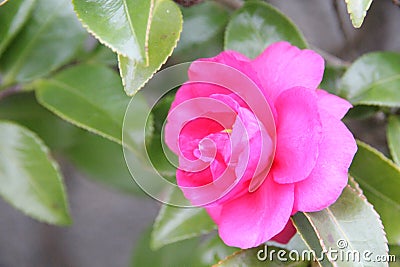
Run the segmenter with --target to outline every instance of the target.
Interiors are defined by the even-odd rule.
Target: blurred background
[[[46,225],[29,218],[0,199],[0,267],[72,266],[121,267],[129,266],[132,255],[140,235],[152,224],[160,207],[159,203],[149,197],[128,192],[121,192],[94,181],[74,169],[69,161],[60,158],[68,193],[71,212],[74,222],[71,227],[63,228]],[[302,31],[312,48],[327,52],[346,61],[352,61],[360,55],[370,51],[381,50],[400,51],[400,36],[399,32],[400,8],[394,5],[391,0],[375,0],[372,5],[361,29],[354,29],[351,24],[343,0],[332,1],[310,0],[282,1],[275,0],[269,2],[291,18]],[[384,152],[386,148],[384,128],[384,122],[379,115],[365,120],[349,121],[349,126],[358,138],[371,144]],[[134,182],[125,177],[128,184]],[[171,62],[180,61],[172,57]]]

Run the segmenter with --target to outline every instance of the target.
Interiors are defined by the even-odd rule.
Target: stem
[[[3,91],[0,91],[0,100],[1,100],[9,96],[17,93],[21,91],[22,91],[22,87],[20,85],[16,85],[14,86],[9,88]]]
[[[351,64],[352,63],[341,59],[338,57],[327,52],[314,47],[312,49],[314,50],[322,56],[330,65],[334,66],[338,66],[349,67]]]
[[[216,2],[221,4],[222,5],[234,10],[238,9],[242,7],[244,3],[243,0],[213,0]]]
[[[345,23],[342,16],[341,15],[340,8],[338,2],[338,0],[332,0],[332,4],[335,12],[334,12],[338,22],[339,28],[345,41],[348,42],[349,42],[350,39],[348,35],[346,30]]]

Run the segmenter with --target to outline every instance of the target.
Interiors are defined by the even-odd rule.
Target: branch
[[[16,85],[16,86],[11,87],[3,91],[0,91],[0,100],[1,100],[9,96],[17,93],[21,91],[22,91],[22,87],[20,85]]]
[[[242,7],[244,3],[243,0],[215,0],[215,2],[220,3],[222,5],[234,10],[238,9]]]
[[[340,8],[337,0],[332,0],[332,4],[334,9],[334,13],[338,22],[339,26],[339,28],[345,41],[348,42],[350,38],[349,37],[347,32],[346,29],[345,23],[342,16],[341,15]]]
[[[340,58],[327,52],[314,47],[311,48],[314,50],[324,58],[330,65],[335,66],[349,67],[351,64],[352,63],[344,60],[343,60]]]

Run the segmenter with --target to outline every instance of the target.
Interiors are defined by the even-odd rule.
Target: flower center
[[[214,141],[211,139],[207,137],[205,137],[199,142],[198,147],[198,148],[194,150],[194,155],[198,158],[205,162],[212,162],[214,159],[216,155],[217,151],[217,147]]]

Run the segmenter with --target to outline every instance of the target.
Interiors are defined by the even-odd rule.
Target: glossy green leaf
[[[161,209],[154,224],[151,241],[151,245],[155,250],[165,245],[205,234],[217,228],[216,226],[210,217],[203,208],[187,208],[175,207],[167,205],[164,205]],[[173,198],[178,196],[178,192],[173,192],[170,197]]]
[[[9,3],[5,5],[0,8],[0,25],[2,25],[0,28],[0,57],[7,46],[12,40],[22,27],[25,23],[31,13],[32,10],[36,1],[37,0],[14,0]]]
[[[345,116],[346,119],[355,119],[359,120],[366,119],[374,115],[380,110],[379,107],[375,106],[363,105],[358,105],[356,106],[355,106],[348,111]]]
[[[387,242],[379,216],[361,193],[348,186],[347,186],[338,200],[331,206],[319,212],[296,214],[294,222],[301,220],[300,216],[304,216],[312,228],[320,239],[320,244],[326,251],[333,250],[338,251],[336,256],[327,254],[328,258],[335,266],[368,266],[370,260],[374,260],[382,255],[387,255],[388,251]],[[300,234],[310,230],[310,227],[300,227],[297,224],[297,228]],[[374,266],[387,266],[387,263],[374,262]],[[338,257],[339,253],[350,255],[349,258],[343,257]],[[352,253],[358,253],[359,257],[354,256]],[[366,251],[371,253],[366,255]]]
[[[314,258],[318,261],[319,265],[323,267],[334,267],[335,265],[331,262],[329,260],[324,252],[329,250],[328,249],[325,244],[321,242],[321,238],[319,237],[317,232],[312,225],[304,213],[298,212],[292,217],[292,221],[294,225],[297,230],[297,233],[307,246],[307,251],[313,251],[316,256],[308,254],[307,256],[307,260],[311,260]],[[301,250],[304,251],[304,249]]]
[[[400,229],[398,223],[400,220],[400,197],[399,193],[400,187],[400,168],[378,151],[377,150],[362,142],[358,141],[358,150],[350,168],[350,174],[356,179],[368,200],[372,203],[377,211],[380,215],[383,222],[389,243],[396,244],[400,244]]]
[[[67,158],[71,160],[76,167],[90,178],[112,188],[128,193],[140,194],[144,194],[134,181],[129,172],[125,162],[121,145],[117,144],[99,136],[91,134],[92,133],[82,131],[78,136],[77,134],[75,143],[63,151]]]
[[[125,88],[125,92],[129,95],[134,95],[161,67],[172,53],[178,41],[182,27],[182,16],[179,8],[171,0],[156,0],[154,5],[153,18],[151,22],[149,36],[148,51],[149,57],[148,64],[131,59],[122,55],[118,56],[120,72],[123,82]]]
[[[120,143],[122,138],[122,125],[125,112],[129,99],[123,92],[121,82],[119,76],[112,70],[104,66],[86,65],[79,65],[67,69],[48,79],[37,82],[36,85],[37,89],[36,94],[38,101],[44,106],[62,118],[80,127]]]
[[[388,261],[390,265],[390,267],[399,267],[400,265],[400,246],[396,245],[393,245],[389,246],[389,257]]]
[[[329,65],[325,67],[323,79],[320,85],[319,84],[319,88],[323,89],[333,94],[337,94],[340,84],[340,80],[346,69],[344,67],[340,67],[332,66]]]
[[[399,166],[400,164],[400,117],[398,116],[391,116],[389,118],[387,132],[387,139],[388,145],[393,159]]]
[[[289,255],[292,254],[292,258],[296,256],[295,254],[288,251],[284,249],[270,246],[259,246],[259,247],[243,250],[242,250],[231,255],[214,265],[212,267],[229,267],[233,266],[238,267],[245,267],[249,266],[256,267],[278,267],[283,266],[300,267],[304,267],[308,266],[308,262],[301,261],[291,260]]]
[[[347,9],[351,19],[352,23],[355,28],[360,28],[363,22],[368,10],[371,6],[372,0],[345,0],[347,5]]]
[[[87,27],[90,32],[103,43],[111,48],[116,52],[134,60],[146,62],[147,55],[148,29],[152,14],[152,6],[155,0],[74,0],[73,1],[75,11],[83,24]]]
[[[211,266],[226,258],[230,255],[241,250],[238,248],[230,247],[223,243],[219,236],[218,236],[216,232],[214,236],[209,237],[203,241],[197,249],[197,252],[199,259],[197,260],[206,266]]]
[[[214,56],[223,50],[223,38],[225,27],[228,21],[229,15],[226,9],[217,3],[209,1],[204,3],[187,8],[182,8],[183,18],[183,30],[180,39],[171,59],[177,62],[183,62],[192,61],[199,58],[213,57]]]
[[[237,11],[232,17],[227,27],[225,34],[225,50],[235,50],[251,58],[254,58],[260,54],[269,45],[275,42],[285,40],[301,48],[307,47],[305,39],[295,25],[283,14],[272,6],[262,2],[249,1],[245,3],[243,7]]]
[[[150,249],[150,231],[146,231],[139,240],[136,245],[132,259],[131,264],[132,267],[144,266],[165,267],[176,267],[180,266],[201,267],[207,267],[199,262],[197,257],[198,251],[198,247],[201,242],[197,239],[190,239],[168,245],[162,248],[155,251]]]
[[[99,43],[92,53],[84,60],[86,62],[92,64],[102,65],[106,65],[111,67],[115,67],[118,65],[117,56],[111,49]]]
[[[0,125],[0,195],[8,202],[18,209],[30,216],[41,221],[53,224],[62,225],[66,225],[71,224],[63,181],[56,163],[50,158],[48,149],[44,144],[33,132],[14,123],[2,121]]]
[[[345,73],[342,79],[341,89],[339,93],[341,96],[349,100],[355,105],[365,104],[366,105],[372,105],[394,107],[400,106],[400,90],[398,90],[400,83],[400,54],[391,52],[373,52],[365,55],[356,60]]]
[[[38,0],[30,18],[23,29],[16,37],[13,42],[5,52],[0,61],[0,70],[4,73],[3,87],[12,84],[16,82],[23,83],[39,78],[58,68],[70,60],[82,44],[86,35],[84,30],[76,18],[69,0]]]
[[[165,123],[171,104],[175,97],[173,94],[171,95],[165,96],[162,100],[155,105],[152,111],[152,118],[154,118],[152,127],[154,127],[153,133],[146,144],[146,148],[149,158],[156,169],[161,174],[165,177],[171,177],[175,178],[176,168],[175,166],[171,164],[167,158],[163,149],[166,145],[162,137],[164,123]]]

